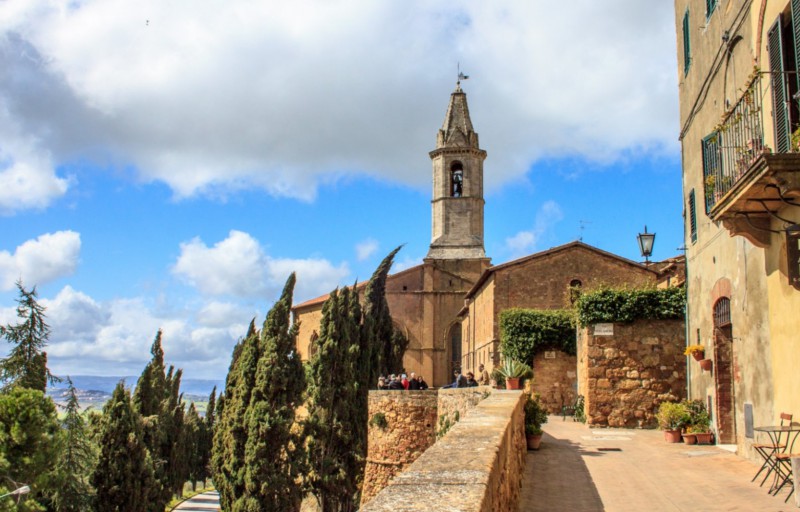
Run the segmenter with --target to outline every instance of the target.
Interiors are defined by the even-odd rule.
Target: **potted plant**
[[[525,417],[525,429],[527,445],[529,450],[538,450],[540,445],[543,432],[541,426],[548,421],[548,416],[541,403],[539,393],[532,396],[528,396],[524,409]]]
[[[696,344],[687,346],[684,352],[685,355],[691,355],[695,360],[699,361],[704,359],[705,349],[703,345]]]
[[[656,417],[660,427],[664,432],[666,442],[674,443],[681,442],[681,430],[689,422],[689,415],[685,404],[674,402],[662,402],[659,407]]]
[[[506,358],[501,366],[497,370],[498,374],[504,378],[506,383],[506,389],[513,390],[520,389],[520,379],[532,377],[532,369],[527,364],[508,358]]]
[[[500,373],[499,368],[496,368],[492,371],[491,378],[495,381],[496,389],[506,389],[506,380],[504,376]]]
[[[698,444],[713,444],[713,434],[710,430],[710,416],[703,405],[703,409],[697,413],[693,415],[691,428],[697,439]]]

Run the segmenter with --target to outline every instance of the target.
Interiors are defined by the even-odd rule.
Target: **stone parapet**
[[[449,512],[504,512],[517,510],[525,458],[524,413],[524,395],[519,391],[494,391],[489,397],[479,403],[454,426],[447,435],[438,441],[393,480],[367,504],[361,508],[361,512],[404,512],[408,511]]]

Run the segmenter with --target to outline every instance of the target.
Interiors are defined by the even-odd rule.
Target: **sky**
[[[473,124],[488,155],[485,165],[485,247],[494,264],[577,240],[641,262],[635,236],[646,226],[655,236],[654,260],[680,255],[683,242],[674,14],[671,2],[575,0],[562,9],[545,0],[428,2],[421,0],[238,1],[178,0],[6,0],[0,3],[0,324],[16,323],[17,282],[36,288],[52,331],[47,349],[51,371],[59,375],[138,375],[149,357],[149,348],[158,329],[162,329],[166,361],[184,369],[185,378],[225,378],[232,348],[254,317],[260,325],[291,271],[297,272],[296,303],[368,277],[385,254],[402,243],[393,272],[420,263],[430,244],[431,152],[460,68],[470,79],[463,81]]]

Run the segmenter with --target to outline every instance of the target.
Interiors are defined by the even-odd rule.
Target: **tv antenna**
[[[583,235],[586,224],[588,224],[592,223],[591,221],[581,220],[579,220],[579,225],[580,235],[578,241],[584,242],[583,241]]]

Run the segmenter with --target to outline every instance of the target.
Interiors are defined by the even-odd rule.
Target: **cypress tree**
[[[334,290],[324,305],[316,352],[310,363],[309,415],[307,420],[311,491],[316,497],[323,512],[347,512],[357,510],[364,463],[363,453],[359,448],[359,424],[365,416],[358,396],[360,391],[359,374],[362,357],[361,309],[356,291],[345,288],[341,292]]]
[[[199,463],[202,470],[198,473],[197,478],[205,483],[205,481],[211,474],[211,455],[213,447],[213,434],[215,425],[217,401],[216,400],[216,386],[214,386],[208,400],[205,417],[200,423],[200,437],[197,448],[198,454],[200,458]]]
[[[377,388],[378,375],[387,375],[398,370],[395,366],[395,353],[392,342],[394,327],[385,295],[386,279],[393,263],[393,259],[403,246],[399,246],[388,254],[382,261],[373,274],[366,288],[364,300],[364,321],[363,325],[364,339],[362,350],[363,357],[362,366],[363,370],[361,376],[365,386],[369,388]]]
[[[46,346],[50,333],[50,329],[45,320],[45,308],[38,303],[37,298],[36,287],[29,291],[24,288],[20,281],[16,283],[19,292],[16,311],[20,322],[15,325],[0,326],[0,336],[5,337],[8,342],[14,345],[6,358],[0,360],[0,382],[6,390],[11,386],[15,385],[44,392],[48,381],[52,383],[61,380],[51,374],[47,366],[47,356],[43,350]]]
[[[152,464],[149,453],[143,439],[143,431],[141,418],[132,405],[129,393],[121,381],[115,389],[111,399],[103,408],[104,416],[99,461],[93,475],[92,482],[96,490],[95,509],[99,512],[143,512],[150,510],[149,499],[154,482]]]
[[[186,462],[188,480],[191,481],[193,492],[197,481],[205,478],[204,473],[202,453],[202,447],[204,435],[204,425],[197,412],[194,403],[191,403],[185,416],[183,440],[184,458]]]
[[[227,377],[222,412],[218,415],[214,438],[214,450],[212,454],[212,464],[214,468],[214,481],[220,496],[220,503],[223,510],[231,511],[234,502],[244,495],[245,449],[247,438],[246,426],[244,420],[254,383],[259,355],[259,334],[252,320],[245,338],[235,347],[231,365]]]
[[[97,448],[91,439],[87,427],[86,422],[81,414],[75,388],[72,382],[68,377],[68,398],[64,417],[61,421],[61,449],[53,472],[54,476],[54,493],[51,499],[53,508],[61,512],[81,512],[90,510],[94,492],[90,482],[91,475],[97,461]]]
[[[260,334],[260,352],[254,384],[245,418],[247,437],[245,452],[245,493],[234,505],[233,510],[256,512],[267,510],[299,511],[303,493],[299,480],[304,468],[305,457],[299,433],[292,430],[295,419],[295,410],[302,402],[305,385],[305,378],[303,365],[295,349],[296,328],[290,326],[290,315],[295,277],[294,272],[288,278],[280,298],[267,315]]]

